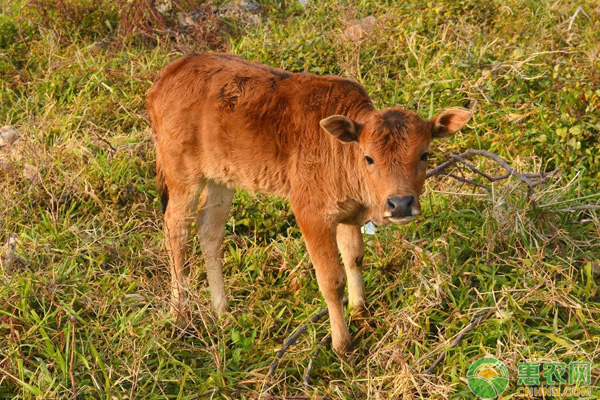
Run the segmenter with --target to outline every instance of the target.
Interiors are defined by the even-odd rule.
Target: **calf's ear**
[[[432,136],[435,138],[446,138],[452,136],[459,130],[464,127],[471,117],[471,113],[465,109],[459,108],[452,108],[445,110],[431,120],[432,132]]]
[[[343,142],[354,142],[358,141],[362,129],[362,125],[351,119],[341,115],[334,115],[320,120],[320,125],[323,129]]]

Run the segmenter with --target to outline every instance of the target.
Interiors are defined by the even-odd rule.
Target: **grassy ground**
[[[464,1],[311,1],[304,7],[292,2],[262,1],[258,17],[235,8],[207,19],[191,34],[151,41],[140,34],[152,30],[138,21],[149,15],[125,16],[128,2],[88,1],[7,1],[0,8],[0,124],[17,126],[21,139],[0,149],[0,244],[17,236],[16,260],[0,274],[0,398],[36,399],[99,398],[251,399],[265,393],[353,399],[472,398],[464,377],[471,362],[488,353],[505,362],[512,378],[504,399],[516,392],[517,361],[593,361],[592,398],[600,397],[600,220],[598,212],[575,207],[600,202],[600,8],[596,1]],[[448,106],[472,107],[475,118],[457,138],[436,145],[432,166],[450,152],[475,147],[497,152],[522,171],[561,169],[561,173],[530,198],[516,180],[496,183],[492,194],[439,177],[428,181],[422,220],[405,227],[387,227],[367,239],[364,279],[372,316],[371,325],[352,323],[355,353],[348,361],[338,360],[328,348],[317,356],[309,390],[302,386],[302,376],[312,353],[329,328],[327,319],[313,325],[285,355],[271,383],[265,379],[269,364],[287,336],[323,307],[308,255],[287,203],[280,199],[238,192],[228,225],[224,271],[233,302],[229,319],[217,322],[210,313],[204,268],[196,239],[192,245],[190,280],[195,325],[186,336],[176,331],[168,314],[167,257],[163,245],[162,216],[155,189],[151,135],[145,118],[144,95],[163,66],[183,53],[208,49],[225,50],[284,69],[352,77],[364,84],[378,106],[405,105],[426,117]],[[422,373],[474,317],[490,309],[491,316],[466,335],[429,377]],[[353,18],[376,17],[375,31],[356,43],[342,34]]]

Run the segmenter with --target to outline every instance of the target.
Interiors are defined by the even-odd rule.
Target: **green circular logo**
[[[473,394],[484,399],[494,399],[503,393],[508,386],[509,382],[509,378],[508,370],[502,362],[492,357],[483,357],[472,363],[467,373],[468,385]]]

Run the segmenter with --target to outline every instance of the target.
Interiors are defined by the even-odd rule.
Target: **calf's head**
[[[390,222],[405,224],[421,213],[419,198],[426,176],[429,145],[434,138],[446,138],[451,136],[464,126],[472,116],[469,112],[458,108],[448,109],[429,120],[423,120],[416,113],[397,107],[374,112],[361,123],[344,116],[334,115],[320,121],[321,127],[341,141],[356,146],[360,154],[358,169],[364,172],[368,187],[371,210],[370,218],[376,223],[382,225]]]

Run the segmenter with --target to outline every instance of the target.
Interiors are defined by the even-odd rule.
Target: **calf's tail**
[[[169,198],[168,188],[166,184],[164,175],[161,166],[160,157],[157,151],[156,163],[157,179],[157,184],[160,198],[162,206],[163,212],[166,212],[167,207]]]
[[[154,146],[155,148],[157,181],[158,190],[162,206],[163,212],[166,212],[169,196],[168,189],[162,167],[161,153],[159,147],[158,135],[159,135],[158,125],[156,122],[155,108],[153,107],[156,95],[156,83],[148,93],[147,100],[147,112],[149,121],[156,136],[153,137]]]

